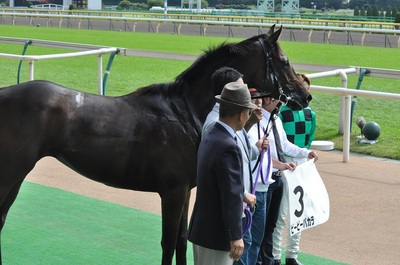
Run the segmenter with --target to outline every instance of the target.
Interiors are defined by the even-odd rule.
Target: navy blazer
[[[234,240],[238,240],[242,238],[243,188],[242,165],[242,157],[240,148],[227,130],[220,123],[216,123],[213,127],[204,137],[201,142],[198,150],[197,177],[197,190],[196,199],[189,227],[189,241],[200,246],[212,249],[224,251],[230,251],[230,241]]]

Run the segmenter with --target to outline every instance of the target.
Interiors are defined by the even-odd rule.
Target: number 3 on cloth
[[[304,189],[300,186],[298,186],[294,188],[293,192],[295,195],[300,194],[299,197],[298,201],[300,205],[301,209],[302,210],[298,210],[296,209],[294,213],[296,217],[301,218],[302,214],[303,216],[304,208],[304,203],[303,199],[304,195]]]
[[[323,223],[329,219],[330,208],[329,201],[329,197],[324,184],[315,166],[314,160],[311,160],[296,167],[296,170],[292,171],[288,170],[284,171],[283,182],[289,192],[289,215],[290,233],[292,235],[306,229],[308,229]]]

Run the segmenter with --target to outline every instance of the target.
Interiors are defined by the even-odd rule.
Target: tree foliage
[[[393,22],[397,23],[400,23],[400,12],[397,12],[394,17],[395,17],[395,21]],[[400,29],[400,26],[396,26],[395,25],[396,29]]]
[[[395,16],[395,23],[400,23],[400,12],[397,12]]]
[[[164,1],[162,0],[147,0],[147,4],[149,8],[150,8],[154,6],[158,6],[163,7],[164,5]]]
[[[372,7],[372,16],[377,16],[375,17],[379,16],[379,11],[377,6],[375,5],[373,6]]]
[[[119,3],[118,7],[123,10],[129,10],[132,5],[132,3],[128,0],[123,0]]]
[[[371,6],[368,6],[366,14],[368,16],[373,16],[373,11]]]
[[[349,3],[348,7],[351,9],[355,9],[356,6],[360,7],[365,6],[363,7],[368,8],[368,6],[376,6],[379,8],[377,9],[383,8],[387,8],[387,6],[389,6],[396,7],[394,6],[400,7],[400,0],[350,0]]]
[[[208,3],[210,7],[215,7],[218,5],[227,6],[236,5],[234,6],[245,5],[249,6],[251,5],[255,6],[256,1],[252,0],[208,0]]]
[[[362,6],[360,12],[360,16],[366,16],[366,11],[364,6]]]
[[[386,9],[385,17],[392,17],[391,8],[391,7],[389,4]]]
[[[323,9],[332,9],[336,10],[344,7],[343,6],[342,0],[326,0],[328,1],[322,0],[300,0],[299,3],[301,7],[311,8],[313,9],[315,4],[316,9],[320,10]],[[275,2],[275,7],[277,4],[281,4],[282,1],[278,1],[280,2]]]
[[[360,16],[360,11],[358,6],[356,6],[354,10],[354,11],[353,15],[356,16]]]

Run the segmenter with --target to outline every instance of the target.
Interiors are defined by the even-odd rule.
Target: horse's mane
[[[134,94],[141,95],[154,95],[154,94],[167,96],[180,95],[185,91],[187,84],[201,76],[210,77],[213,72],[224,65],[224,63],[234,56],[243,56],[252,52],[254,48],[253,44],[260,38],[266,40],[268,36],[266,34],[262,34],[247,39],[237,43],[227,43],[226,41],[217,45],[211,45],[207,50],[203,50],[203,54],[188,68],[175,78],[175,82],[154,84],[138,89]]]
[[[167,96],[169,95],[178,94],[175,92],[180,90],[178,89],[170,89],[173,87],[177,87],[177,85],[174,81],[169,83],[158,83],[149,85],[138,89],[134,92],[132,93],[138,96],[142,96],[163,95]]]
[[[226,41],[221,44],[217,45],[211,45],[207,50],[203,50],[203,55],[198,58],[192,65],[180,74],[175,78],[176,82],[189,82],[200,75],[207,71],[211,74],[220,67],[222,67],[221,62],[223,59],[227,60],[233,56],[242,56],[247,54],[251,52],[254,47],[251,45],[259,38],[267,39],[267,34],[263,34],[258,36],[254,36],[250,38],[237,43],[227,43]]]

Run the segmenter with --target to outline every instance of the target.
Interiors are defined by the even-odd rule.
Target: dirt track
[[[400,230],[396,225],[400,216],[398,209],[400,202],[400,179],[398,175],[400,168],[400,162],[352,155],[349,163],[343,163],[342,153],[337,152],[319,151],[320,159],[317,163],[317,168],[324,181],[330,197],[331,207],[331,214],[328,222],[318,227],[313,228],[304,232],[301,241],[301,251],[334,260],[356,265],[377,264],[381,265],[390,264],[398,264],[399,255],[396,249],[400,244]],[[32,172],[28,175],[27,180],[45,185],[62,189],[142,210],[160,214],[160,199],[158,194],[123,190],[108,187],[82,177],[52,158],[43,158],[36,166]],[[195,196],[193,192],[191,202],[192,206]]]

